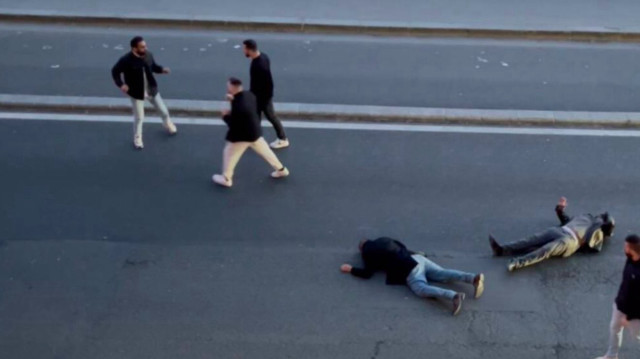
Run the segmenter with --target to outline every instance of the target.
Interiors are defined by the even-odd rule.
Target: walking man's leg
[[[153,97],[149,97],[149,101],[160,114],[163,122],[164,127],[170,135],[174,135],[177,133],[177,129],[171,120],[169,112],[160,94],[158,93]]]
[[[250,144],[253,150],[258,154],[266,161],[270,164],[275,171],[271,175],[272,177],[277,178],[285,177],[289,175],[289,171],[280,161],[264,139],[261,137],[256,141]]]
[[[145,113],[144,112],[144,101],[131,98],[132,108],[134,119],[133,129],[134,135],[134,147],[137,149],[141,149],[144,147],[142,138],[143,132],[143,125]]]
[[[624,327],[626,316],[621,312],[617,308],[615,304],[613,306],[613,312],[609,328],[610,330],[609,346],[606,355],[597,359],[617,359],[618,355],[622,342]]]
[[[270,144],[271,148],[277,149],[282,148],[288,147],[290,144],[287,138],[281,121],[277,118],[272,100],[269,100],[262,109],[262,111],[267,119],[273,126],[276,132],[277,140]]]
[[[231,187],[233,183],[233,177],[236,166],[243,154],[250,145],[250,142],[227,142],[223,151],[223,170],[222,175],[217,174],[212,177],[214,182],[222,186]]]

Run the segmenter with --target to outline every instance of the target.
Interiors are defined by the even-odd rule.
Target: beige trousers
[[[267,162],[271,165],[274,170],[278,170],[284,167],[275,154],[264,139],[262,136],[256,142],[227,142],[223,152],[223,175],[230,180],[233,178],[235,167],[244,153],[248,148],[251,148]]]
[[[145,115],[144,100],[138,100],[130,97],[132,104],[134,119],[134,136],[142,136],[143,128],[143,124]],[[167,125],[170,121],[170,117],[169,112],[162,98],[159,93],[155,96],[146,98],[160,114],[162,118],[164,124]]]

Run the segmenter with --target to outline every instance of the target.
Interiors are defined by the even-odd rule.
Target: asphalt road
[[[182,125],[177,138],[165,138],[159,125],[147,125],[144,152],[134,152],[129,142],[130,124],[0,120],[0,346],[3,358],[346,358],[462,358],[583,359],[602,354],[607,341],[607,324],[623,266],[622,239],[630,231],[637,231],[640,167],[636,139],[569,136],[467,134],[303,129],[288,128],[293,147],[277,153],[293,172],[285,181],[268,179],[269,168],[252,153],[242,159],[232,191],[212,186],[209,176],[219,168],[224,129],[217,126]],[[396,236],[413,248],[424,250],[441,265],[487,273],[487,292],[480,300],[468,300],[461,315],[453,319],[445,305],[415,298],[406,287],[386,287],[380,274],[368,282],[339,273],[338,266],[345,261],[357,262],[357,242],[362,236]],[[512,274],[506,272],[504,260],[492,258],[486,240],[489,231],[506,241],[555,224],[553,206],[560,195],[569,197],[571,212],[611,210],[619,222],[617,235],[600,255],[578,255]],[[640,349],[627,340],[623,358],[635,358]]]
[[[291,34],[269,34],[169,31],[146,29],[110,29],[104,28],[17,26],[3,25],[0,29],[0,47],[4,50],[0,60],[0,93],[21,94],[89,96],[120,96],[110,77],[110,68],[127,49],[129,39],[136,34],[144,35],[158,62],[173,69],[173,74],[159,79],[164,98],[221,100],[225,81],[231,74],[247,79],[249,63],[242,55],[239,45],[246,37],[254,37],[271,57],[276,84],[276,102],[462,108],[640,112],[640,94],[638,96],[640,48],[637,44],[604,44],[445,39],[422,39]]]

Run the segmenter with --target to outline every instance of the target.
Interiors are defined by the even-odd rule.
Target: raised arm
[[[568,223],[571,219],[571,218],[565,211],[565,210],[567,206],[567,200],[565,197],[561,197],[560,201],[558,203],[555,208],[555,209],[557,216],[561,223],[561,225],[564,225]]]

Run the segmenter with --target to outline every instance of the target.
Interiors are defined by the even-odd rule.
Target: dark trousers
[[[263,113],[267,119],[273,126],[276,132],[277,137],[282,140],[287,138],[283,127],[280,121],[276,116],[272,99],[264,101],[260,101],[259,106],[259,114],[262,118]]]
[[[510,255],[522,255],[511,260],[515,269],[524,267],[538,263],[551,257],[560,256],[568,256],[572,254],[579,248],[579,242],[564,230],[556,227],[541,232],[521,240],[503,245],[504,253]]]

